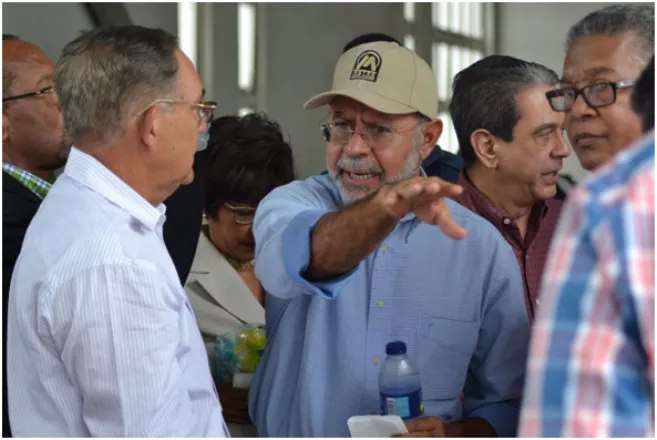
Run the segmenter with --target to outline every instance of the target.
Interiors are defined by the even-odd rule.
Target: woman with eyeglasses
[[[255,244],[252,229],[256,209],[259,203],[271,190],[294,180],[293,158],[291,148],[284,139],[279,126],[262,115],[251,114],[243,117],[229,116],[218,118],[211,124],[207,149],[201,155],[202,165],[200,175],[205,189],[204,212],[206,220],[201,232],[195,257],[185,288],[207,347],[213,376],[216,372],[214,358],[214,344],[217,336],[234,331],[243,324],[265,324],[264,291],[254,273]],[[232,436],[257,436],[248,414],[248,389],[234,389],[231,384],[217,384],[225,418]]]

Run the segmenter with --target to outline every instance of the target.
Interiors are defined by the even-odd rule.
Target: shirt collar
[[[443,150],[441,149],[439,145],[436,145],[432,151],[427,158],[423,161],[423,165],[426,167],[433,165],[437,161],[441,160],[444,154]]]
[[[72,147],[64,172],[70,178],[82,184],[124,210],[135,219],[148,228],[153,230],[163,223],[166,210],[165,204],[161,204],[157,207],[153,206],[132,188],[95,158],[74,147]]]
[[[468,178],[465,169],[460,173],[457,184],[464,188],[464,192],[462,196],[468,197],[477,213],[488,220],[495,225],[503,223],[505,218],[509,218],[508,214],[501,208],[496,205],[481,192]],[[539,201],[534,203],[531,216],[536,215],[535,212],[539,215],[538,219],[542,219],[547,215],[548,209],[548,204],[544,201]]]
[[[29,172],[13,165],[3,162],[3,170],[22,184],[26,188],[42,200],[43,200],[48,193],[52,185],[52,184]]]

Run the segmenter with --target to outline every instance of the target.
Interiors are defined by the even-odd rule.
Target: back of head
[[[138,26],[118,26],[87,31],[65,46],[56,66],[54,81],[62,112],[67,133],[78,146],[84,144],[83,139],[102,145],[111,144],[122,135],[125,122],[156,99],[176,98],[178,63],[176,56],[178,46],[176,37],[161,29],[151,29]]]
[[[554,71],[542,65],[503,55],[491,55],[473,64],[456,75],[452,85],[453,96],[449,107],[465,166],[469,167],[476,162],[476,156],[470,141],[472,133],[479,129],[484,129],[508,143],[512,140],[514,127],[521,118],[516,103],[516,96],[525,87],[537,84],[556,85],[559,78]]]
[[[364,44],[376,42],[390,42],[395,43],[401,45],[401,44],[398,40],[391,36],[383,33],[366,33],[354,38],[344,46],[342,53],[346,52],[354,47]]]
[[[589,14],[573,26],[568,32],[566,42],[566,51],[578,39],[584,37],[602,35],[610,36],[630,32],[636,33],[639,42],[640,54],[646,63],[654,51],[655,40],[654,33],[654,5],[650,3],[630,4],[613,4]]]
[[[225,202],[238,202],[256,205],[274,188],[294,181],[294,165],[292,151],[289,145],[285,140],[278,124],[268,119],[265,115],[250,114],[243,117],[233,116],[225,116],[214,120],[210,126],[208,148],[203,153],[204,168],[203,173],[206,188],[205,211],[210,216],[214,216]]]
[[[644,70],[638,80],[634,88],[632,99],[632,104],[634,111],[641,115],[643,131],[647,132],[654,129],[655,87],[654,60],[654,55],[649,64]]]

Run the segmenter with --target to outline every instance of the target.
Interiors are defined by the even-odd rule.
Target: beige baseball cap
[[[438,102],[436,80],[429,65],[414,52],[394,42],[375,42],[356,46],[343,54],[339,59],[335,69],[332,90],[315,96],[305,103],[304,108],[313,109],[329,104],[336,96],[343,96],[356,100],[369,107],[386,114],[405,114],[418,112],[431,119],[437,118]]]

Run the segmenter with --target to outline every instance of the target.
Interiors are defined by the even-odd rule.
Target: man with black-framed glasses
[[[547,93],[547,98],[555,111],[565,112],[565,127],[571,144],[578,157],[583,168],[592,171],[609,161],[615,154],[629,146],[642,135],[641,120],[633,110],[631,104],[632,90],[636,80],[654,53],[654,4],[614,4],[589,14],[570,29],[566,44],[567,52],[564,64],[562,81],[558,89]]]
[[[40,48],[13,35],[3,34],[3,87],[2,104],[3,216],[3,323],[6,330],[8,300],[11,277],[28,227],[50,187],[49,176],[65,162],[70,146],[65,140],[62,118],[53,86],[54,64]],[[5,387],[5,368],[3,368],[3,437],[11,435],[7,413],[7,393]],[[6,346],[6,331],[3,334],[3,360]]]

